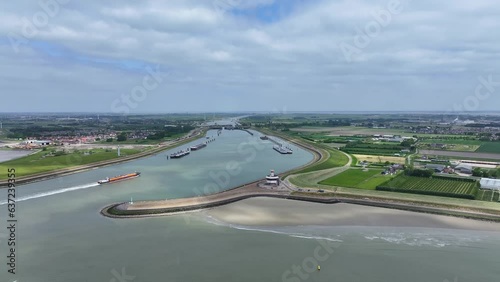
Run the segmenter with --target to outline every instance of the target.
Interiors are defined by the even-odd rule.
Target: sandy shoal
[[[294,226],[305,225],[338,226],[411,227],[456,229],[490,231],[500,231],[500,223],[489,222],[448,216],[430,214],[383,208],[355,205],[342,203],[336,204],[325,204],[305,202],[282,199],[261,197],[248,199],[205,211],[207,215],[225,223],[252,226]]]

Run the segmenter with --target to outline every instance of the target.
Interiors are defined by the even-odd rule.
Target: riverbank
[[[333,205],[327,205],[319,203],[270,198],[259,197],[244,200],[204,211],[201,214],[219,222],[230,226],[261,227],[270,226],[274,227],[311,225],[318,226],[370,226],[386,228],[397,227],[436,228],[489,231],[500,231],[500,224],[490,222],[426,213],[421,213],[378,207],[345,203],[341,202]]]
[[[16,184],[23,184],[50,179],[53,178],[73,174],[95,168],[117,164],[134,160],[156,154],[161,152],[190,142],[199,138],[207,132],[205,129],[197,129],[187,134],[183,137],[176,141],[160,144],[155,148],[142,152],[128,156],[121,157],[121,158],[103,161],[62,169],[32,175],[24,177],[20,177],[16,178]],[[0,188],[8,188],[8,180],[2,180],[0,183]],[[19,168],[14,167],[14,169],[19,170]]]
[[[109,217],[119,218],[140,217],[159,216],[182,212],[211,208],[225,205],[250,198],[261,197],[268,197],[319,203],[347,203],[359,205],[403,210],[424,213],[428,213],[500,222],[500,208],[465,206],[455,203],[444,203],[440,204],[435,201],[424,201],[429,198],[442,198],[438,197],[422,197],[423,200],[407,199],[398,199],[399,193],[394,193],[387,198],[383,192],[376,195],[370,195],[342,193],[326,193],[320,189],[309,187],[295,187],[285,180],[279,189],[264,189],[258,186],[258,181],[249,184],[216,194],[201,197],[156,201],[145,201],[132,203],[117,203],[106,207],[101,210],[102,214]],[[304,168],[315,164],[324,160],[326,156],[319,150],[310,145],[295,139],[287,139],[282,134],[280,137],[313,153],[315,157],[312,162],[283,174],[290,175],[295,171],[299,171]],[[261,133],[273,135],[271,131],[264,131]]]

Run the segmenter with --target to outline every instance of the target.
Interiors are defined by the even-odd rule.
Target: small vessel
[[[261,136],[260,139],[263,140],[268,140],[269,139],[268,136]]]
[[[111,183],[123,180],[125,180],[133,178],[140,176],[141,173],[139,172],[133,172],[135,173],[131,173],[123,175],[113,177],[109,178],[109,177],[103,180],[100,180],[96,182],[99,184],[104,184]]]
[[[281,178],[277,175],[276,175],[274,170],[271,170],[270,174],[266,176],[266,184],[277,185],[279,185],[280,179]]]
[[[290,148],[286,147],[284,147],[281,145],[277,145],[273,146],[273,149],[282,154],[292,154],[293,152]]]
[[[206,143],[200,143],[200,144],[193,146],[190,147],[191,150],[198,150],[203,148],[207,146]]]
[[[186,150],[182,150],[176,153],[171,154],[170,157],[171,158],[181,158],[185,156],[190,154],[190,151]]]

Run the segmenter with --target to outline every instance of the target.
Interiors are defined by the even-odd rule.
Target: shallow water
[[[497,233],[445,229],[365,226],[249,226],[221,223],[201,212],[157,218],[135,219],[111,219],[100,216],[99,209],[110,203],[131,200],[186,197],[231,187],[263,177],[272,168],[282,171],[307,163],[313,156],[307,152],[296,149],[293,155],[281,155],[272,150],[272,142],[262,142],[262,148],[248,145],[249,141],[261,142],[259,138],[240,131],[227,131],[208,147],[179,160],[167,160],[164,153],[148,158],[18,187],[17,197],[26,199],[17,203],[17,275],[8,274],[6,269],[7,235],[2,227],[0,237],[0,281],[25,281],[44,282],[65,281],[322,281],[455,281],[496,281],[499,275],[500,241]],[[94,186],[95,181],[104,177],[120,174],[136,170],[143,172],[140,178],[104,186]],[[0,205],[0,224],[6,225],[6,205]],[[241,172],[236,173],[225,166],[234,161],[241,167]],[[6,191],[2,190],[0,201],[5,201]],[[255,216],[264,218],[270,214],[263,213]],[[316,270],[317,264],[321,264],[321,271]]]
[[[10,150],[0,149],[0,162],[4,162],[10,160],[22,157],[30,154],[34,152],[33,151],[21,150]]]

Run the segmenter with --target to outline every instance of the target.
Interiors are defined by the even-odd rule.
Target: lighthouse
[[[276,175],[274,170],[271,170],[270,174],[266,176],[266,185],[279,185],[280,181],[280,179],[278,175]]]

